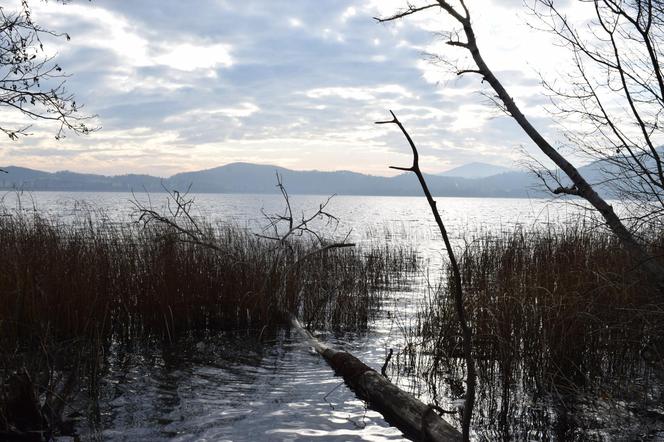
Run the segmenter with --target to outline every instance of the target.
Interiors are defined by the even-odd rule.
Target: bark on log
[[[423,403],[416,398],[400,389],[383,376],[349,353],[336,350],[319,341],[304,329],[297,318],[290,316],[291,324],[326,361],[356,394],[359,398],[368,402],[371,407],[382,414],[388,422],[395,426],[411,439],[421,441],[458,441],[462,439],[461,433],[439,416],[432,407]]]

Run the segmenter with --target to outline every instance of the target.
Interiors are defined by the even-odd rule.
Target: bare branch
[[[387,17],[374,17],[374,21],[375,20],[380,23],[388,22],[400,19],[413,14],[427,9],[440,7],[438,3],[426,5],[424,6],[416,7],[410,4],[407,5],[407,8]]]
[[[460,76],[461,75],[468,73],[483,75],[482,72],[476,69],[463,69],[458,71],[457,71],[456,75]]]
[[[463,436],[464,440],[469,440],[469,432],[475,399],[476,377],[475,364],[472,353],[472,332],[466,318],[463,295],[462,281],[457,259],[453,249],[445,226],[437,208],[437,204],[430,192],[428,186],[419,166],[419,155],[418,150],[410,135],[394,113],[390,110],[393,119],[389,121],[378,122],[378,124],[391,123],[397,125],[410,145],[413,157],[413,164],[411,168],[403,168],[391,167],[400,170],[407,170],[413,172],[416,176],[424,193],[444,242],[452,270],[452,284],[457,314],[462,333],[464,352],[467,370],[465,403],[462,422]]]
[[[468,48],[468,44],[460,41],[451,41],[453,40],[445,42],[447,45],[452,46],[460,47],[466,49]]]
[[[76,103],[74,96],[65,87],[67,75],[52,57],[45,55],[42,37],[46,35],[69,40],[68,34],[46,30],[33,22],[28,2],[24,0],[20,10],[13,12],[7,12],[0,6],[0,108],[5,107],[10,108],[30,119],[50,121],[56,125],[56,139],[64,138],[65,132],[73,132],[77,134],[86,134],[99,128],[88,126],[94,117],[80,113],[82,106]],[[13,141],[28,135],[28,126],[8,127],[0,124],[0,131]]]
[[[579,192],[577,188],[575,186],[567,187],[560,186],[552,191],[555,195],[562,194],[579,196]]]

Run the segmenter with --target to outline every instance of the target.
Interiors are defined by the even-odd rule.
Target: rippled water
[[[114,349],[111,365],[102,382],[102,394],[97,427],[82,431],[87,436],[107,440],[208,440],[212,441],[335,440],[401,440],[401,433],[387,424],[378,413],[368,410],[333,374],[333,370],[297,336],[284,331],[270,337],[254,332],[227,334],[204,340],[179,342],[166,349],[129,351]],[[351,239],[356,242],[383,241],[412,243],[423,257],[427,259],[434,274],[444,251],[424,198],[339,196],[331,200],[327,210],[340,219],[338,227],[324,226],[330,235],[343,235],[352,229]],[[522,226],[527,228],[568,221],[583,209],[559,203],[524,199],[438,198],[438,204],[455,244],[460,245],[478,231],[500,232]],[[353,353],[373,368],[380,369],[388,348],[403,346],[403,328],[409,326],[415,306],[423,295],[419,290],[392,292],[382,311],[368,332],[360,335],[324,336],[324,340]],[[67,222],[92,209],[100,210],[109,222],[126,222],[132,219],[132,195],[123,193],[83,193],[37,192],[30,194],[5,194],[5,205],[39,211]],[[265,223],[260,210],[270,213],[283,210],[282,200],[277,195],[233,195],[206,194],[195,196],[197,213],[215,222],[233,223],[258,232]],[[297,212],[317,207],[326,197],[294,196],[291,202]],[[156,194],[148,197],[154,207],[163,207],[166,195]],[[147,204],[148,195],[137,195],[138,199]]]
[[[266,341],[258,341],[255,336],[239,334],[225,336],[192,345],[181,343],[157,354],[131,353],[115,362],[104,383],[105,401],[101,435],[105,439],[126,440],[171,438],[175,440],[308,440],[312,439],[401,440],[400,433],[386,424],[378,413],[365,410],[363,403],[355,399],[324,362],[296,337],[284,332]],[[355,348],[361,340],[348,347]]]

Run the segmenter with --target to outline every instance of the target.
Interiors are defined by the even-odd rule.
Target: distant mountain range
[[[346,171],[325,172],[321,171],[297,171],[275,166],[240,163],[233,163],[211,169],[176,174],[168,178],[162,178],[145,175],[129,175],[107,176],[64,171],[53,173],[13,166],[1,168],[7,172],[0,174],[0,188],[39,191],[141,191],[158,192],[164,188],[182,190],[191,187],[191,192],[214,193],[277,193],[275,173],[280,174],[287,189],[291,194],[316,194],[417,196],[423,194],[414,174],[403,174],[392,177],[375,176]],[[544,195],[541,184],[530,172],[509,170],[498,166],[480,167],[480,171],[472,172],[472,165],[466,165],[446,172],[442,175],[427,175],[427,180],[432,194],[436,196],[479,197],[520,197]],[[491,174],[489,170],[499,172]],[[463,174],[471,177],[457,176]]]
[[[437,175],[444,176],[468,178],[485,178],[491,176],[515,171],[514,169],[481,162],[472,162],[437,174]]]

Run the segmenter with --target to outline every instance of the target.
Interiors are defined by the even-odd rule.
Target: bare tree
[[[572,54],[572,69],[563,88],[548,79],[543,83],[552,94],[556,108],[555,114],[563,121],[568,121],[566,133],[573,146],[601,163],[605,181],[624,200],[630,204],[633,219],[651,226],[655,222],[660,229],[664,212],[664,168],[661,145],[664,141],[661,119],[664,108],[664,77],[661,64],[662,54],[661,42],[664,37],[664,6],[657,0],[596,0],[587,4],[593,13],[593,20],[580,29],[558,8],[553,0],[537,0],[532,9],[545,29],[556,35]]]
[[[42,38],[50,37],[70,39],[69,35],[45,29],[34,22],[28,0],[22,0],[20,9],[13,11],[8,11],[0,5],[0,110],[8,109],[32,120],[45,120],[56,124],[56,139],[62,138],[66,130],[81,134],[86,134],[95,129],[85,125],[92,117],[80,114],[80,105],[75,101],[74,97],[65,87],[67,75],[52,56],[46,55]],[[16,140],[21,136],[28,135],[31,124],[11,123],[0,121],[0,130],[12,140]]]
[[[397,20],[430,8],[443,10],[457,25],[457,29],[450,30],[447,45],[467,51],[470,55],[474,66],[467,69],[460,69],[457,74],[476,74],[489,84],[495,93],[495,102],[512,117],[539,149],[571,180],[571,186],[561,186],[555,189],[557,193],[561,193],[579,196],[585,199],[600,213],[606,224],[621,241],[624,246],[633,254],[640,265],[660,286],[664,286],[664,269],[646,250],[644,246],[627,228],[609,203],[596,192],[594,188],[564,156],[546,140],[523,113],[513,99],[485,61],[481,53],[472,23],[470,11],[465,0],[439,0],[420,6],[408,4],[406,8],[388,17],[376,18],[378,22],[387,22]],[[644,126],[646,131],[650,130],[648,126]],[[594,0],[596,5],[600,0]]]

